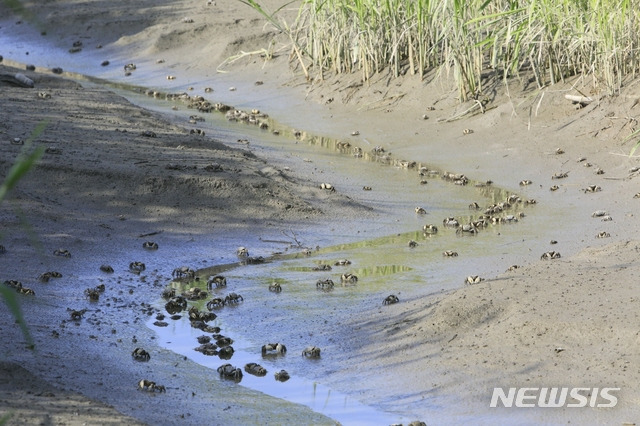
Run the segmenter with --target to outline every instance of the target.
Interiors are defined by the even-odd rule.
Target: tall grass
[[[478,95],[487,76],[512,77],[526,75],[533,78],[540,87],[558,82],[572,75],[590,75],[599,89],[614,93],[619,90],[626,76],[633,76],[639,71],[638,50],[640,43],[640,0],[384,0],[303,0],[296,27],[298,47],[309,56],[316,77],[324,78],[326,73],[345,73],[360,72],[364,81],[385,70],[396,76],[407,72],[422,75],[433,70],[453,74],[462,101]]]

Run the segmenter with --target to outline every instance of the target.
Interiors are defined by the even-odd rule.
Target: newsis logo
[[[613,393],[620,391],[620,388],[584,388],[578,387],[574,388],[562,387],[545,387],[517,388],[513,387],[508,389],[498,388],[494,388],[490,406],[492,408],[501,406],[507,408],[513,407],[524,408],[530,407],[553,408],[565,407],[570,408],[594,407],[601,408],[611,408],[616,406],[618,399]]]

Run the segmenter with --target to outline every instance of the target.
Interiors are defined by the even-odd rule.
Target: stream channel
[[[42,44],[40,39],[2,34],[0,45],[15,47],[3,54],[21,63],[34,61],[37,66],[52,67],[64,62],[65,76],[89,85],[97,84],[119,93],[137,105],[163,114],[171,121],[188,128],[199,128],[230,146],[250,150],[277,169],[315,184],[328,182],[355,201],[372,208],[372,214],[355,221],[310,228],[299,234],[300,247],[296,247],[292,233],[278,240],[261,241],[258,236],[248,243],[226,242],[228,246],[246,245],[252,256],[263,256],[267,262],[248,266],[233,253],[199,269],[199,286],[205,289],[208,276],[224,274],[229,287],[211,291],[215,297],[234,292],[243,296],[243,303],[214,310],[219,316],[208,324],[222,328],[221,333],[233,339],[234,353],[228,362],[195,351],[197,337],[206,333],[191,327],[186,315],[163,328],[154,326],[155,317],[148,324],[158,335],[158,343],[214,370],[226,362],[242,368],[248,362],[258,362],[270,372],[262,379],[245,373],[239,385],[308,406],[344,424],[388,424],[415,420],[413,407],[371,406],[358,400],[358,376],[352,376],[352,386],[334,389],[323,382],[323,375],[337,373],[349,378],[350,371],[341,371],[341,359],[349,358],[349,316],[384,308],[381,302],[392,293],[401,301],[413,300],[462,287],[466,277],[475,274],[490,280],[511,266],[537,260],[543,251],[551,250],[548,240],[569,234],[581,224],[564,224],[561,211],[549,205],[519,203],[498,216],[525,214],[516,223],[492,224],[473,235],[459,235],[454,228],[443,227],[443,218],[454,217],[463,225],[477,219],[486,206],[505,200],[513,191],[500,189],[500,183],[514,180],[497,169],[493,185],[478,186],[471,175],[467,185],[457,185],[442,178],[443,170],[436,164],[423,163],[424,151],[417,150],[412,167],[403,167],[393,154],[388,162],[370,151],[385,142],[353,136],[340,139],[310,135],[303,131],[318,125],[319,106],[296,103],[277,89],[259,99],[251,99],[251,84],[238,85],[239,95],[229,101],[230,76],[189,76],[187,84],[168,83],[162,71],[153,71],[126,81],[132,85],[107,83],[123,79],[97,66],[99,57],[74,61],[65,53]],[[197,86],[189,95],[202,95],[214,102],[227,102],[239,109],[261,108],[273,117],[268,131],[244,123],[231,123],[220,113],[200,114],[182,104],[148,97],[135,88],[143,84],[155,90],[176,93],[187,92],[189,86]],[[283,342],[289,350],[286,356],[261,357],[261,346],[270,342]],[[323,349],[319,359],[306,359],[299,354],[309,344]],[[329,278],[337,284],[332,291],[318,291],[315,282]],[[342,286],[339,277],[345,272],[358,276],[356,285]],[[456,410],[434,405],[429,421]],[[291,379],[281,384],[272,375],[283,368],[291,374]],[[436,235],[423,235],[422,226],[431,222],[440,229]],[[206,116],[205,121],[189,125],[189,116],[194,114]],[[269,292],[267,287],[275,281],[282,286],[282,293]],[[381,371],[379,384],[406,379],[385,377]],[[332,271],[313,271],[314,266],[332,265]],[[165,300],[159,297],[152,304],[164,311]],[[423,166],[435,173],[419,176],[418,169]],[[444,250],[457,251],[458,257],[443,257]],[[170,283],[181,291],[194,284]],[[334,266],[339,259],[350,259],[351,265]],[[469,210],[471,202],[478,202],[482,210]],[[355,146],[362,148],[362,157],[352,155]],[[206,312],[206,299],[194,304]],[[203,93],[206,86],[215,87],[214,94]],[[415,214],[416,206],[424,207],[426,214]],[[293,122],[303,134],[294,136]],[[302,246],[311,247],[310,255],[303,253]],[[417,241],[417,247],[409,247],[409,240]],[[454,396],[448,402],[455,405]]]

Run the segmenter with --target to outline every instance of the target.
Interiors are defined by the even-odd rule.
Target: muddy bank
[[[497,185],[557,209],[553,221],[561,224],[556,234],[532,246],[517,263],[532,265],[447,295],[402,303],[359,314],[340,327],[343,335],[355,336],[346,347],[354,357],[343,367],[358,374],[358,382],[343,374],[326,374],[326,383],[388,409],[414,413],[428,420],[431,410],[454,407],[452,417],[477,422],[504,419],[511,421],[561,423],[575,419],[562,409],[549,412],[496,411],[487,409],[491,387],[531,384],[543,386],[620,386],[620,406],[612,410],[585,410],[575,416],[594,416],[601,421],[627,421],[636,417],[637,381],[632,370],[634,333],[625,320],[635,316],[635,300],[629,285],[637,274],[635,242],[639,229],[637,218],[637,158],[627,157],[634,141],[626,138],[633,127],[638,94],[636,82],[630,82],[618,97],[606,97],[590,81],[578,79],[541,89],[514,82],[508,95],[500,85],[489,86],[481,108],[475,103],[459,104],[446,80],[406,78],[393,81],[383,74],[370,85],[360,83],[357,75],[330,77],[311,86],[289,71],[286,47],[269,62],[257,55],[246,56],[221,75],[212,72],[234,50],[258,51],[274,34],[256,23],[253,11],[218,1],[214,13],[205,13],[203,4],[185,1],[170,9],[164,5],[132,12],[142,29],[129,32],[110,32],[108,21],[126,25],[123,15],[86,8],[66,33],[55,24],[74,17],[71,9],[39,9],[41,20],[51,19],[47,39],[65,52],[77,38],[84,41],[83,52],[58,56],[55,62],[38,64],[43,67],[64,66],[86,54],[94,71],[105,58],[114,65],[104,73],[125,82],[142,83],[150,79],[161,88],[201,91],[211,83],[217,100],[271,112],[286,124],[315,133],[344,138],[367,149],[381,144],[397,158],[430,162],[480,181],[494,180]],[[243,242],[255,237],[254,229],[262,220],[277,224],[309,218],[324,219],[326,195],[315,188],[281,190],[281,173],[263,173],[259,178],[276,197],[264,197],[265,207],[235,196],[237,190],[263,201],[263,194],[249,184],[256,177],[244,169],[260,171],[259,160],[230,150],[220,163],[226,172],[234,169],[233,182],[204,173],[210,158],[194,137],[180,130],[174,146],[163,145],[169,131],[138,110],[115,110],[107,114],[113,125],[102,130],[128,129],[119,135],[127,149],[94,153],[87,147],[77,152],[95,163],[84,165],[75,158],[64,170],[102,191],[83,191],[86,211],[75,202],[58,205],[58,192],[36,188],[17,193],[26,203],[35,232],[44,234],[47,260],[35,260],[30,249],[24,249],[18,261],[7,268],[15,277],[33,281],[42,270],[56,266],[48,253],[61,245],[77,252],[95,255],[97,264],[117,258],[122,281],[138,296],[140,283],[125,270],[132,259],[152,262],[153,256],[138,252],[142,234],[163,230],[155,239],[172,247],[172,259],[160,265],[154,295],[176,264],[203,258],[198,241],[210,239],[217,260],[229,259],[237,243],[220,237],[230,228]],[[114,397],[79,373],[74,383],[83,383],[83,392],[116,406]],[[165,162],[139,163],[158,149],[175,164],[197,168],[178,171],[162,168]],[[582,109],[563,98],[577,89],[594,95],[598,101]],[[104,181],[119,176],[137,183],[118,194]],[[214,219],[191,201],[212,197],[217,201],[205,206],[218,212]],[[561,259],[545,262],[539,257],[550,249],[563,253]],[[122,65],[135,61],[141,70],[125,78]],[[605,210],[614,220],[604,222],[591,216],[595,210]],[[155,370],[158,382],[170,386],[169,372]],[[133,144],[145,147],[141,161],[128,151]],[[8,247],[20,247],[25,238],[8,235]],[[131,401],[116,401],[123,412],[134,414]],[[93,119],[77,135],[104,124],[102,119]],[[49,182],[59,178],[53,166],[43,177]],[[27,62],[34,57],[16,49],[17,60]],[[61,180],[68,197],[79,189]],[[153,129],[160,137],[147,139],[139,133]],[[94,165],[115,170],[104,175],[94,172]],[[507,259],[508,247],[489,252]],[[79,264],[67,263],[65,274],[73,274]],[[62,304],[53,323],[68,314]],[[184,50],[206,53],[184,59]],[[72,293],[79,306],[86,302],[80,293]],[[89,248],[83,235],[90,235],[97,243]],[[11,226],[19,224],[14,213],[7,213]],[[352,204],[354,216],[368,211]],[[29,127],[40,120],[27,113]],[[194,14],[195,26],[181,19]],[[119,257],[124,243],[132,252]],[[225,26],[209,22],[213,18],[227,21]],[[132,343],[121,355],[129,360]],[[148,191],[166,201],[157,204]],[[236,211],[218,211],[220,203]],[[87,287],[102,276],[96,271]],[[248,400],[230,393],[241,405]],[[176,407],[169,407],[177,416],[185,414]],[[59,7],[65,2],[49,2],[48,7]],[[417,373],[421,381],[404,380]],[[533,184],[520,187],[521,180],[531,180]],[[87,228],[80,232],[70,231],[83,224]],[[593,184],[602,191],[584,191]],[[66,118],[77,120],[78,111]],[[595,238],[603,231],[609,238]],[[21,128],[23,138],[31,131]],[[179,151],[178,145],[194,147]]]
[[[4,381],[8,406],[14,407],[14,421],[32,423],[34,410],[49,399],[61,405],[38,415],[58,419],[105,424],[124,421],[113,409],[98,405],[94,411],[82,408],[90,402],[76,395],[78,404],[61,404],[70,391],[103,401],[149,424],[184,419],[200,423],[210,422],[213,408],[216,421],[251,424],[258,415],[266,422],[296,422],[300,417],[322,423],[332,422],[310,410],[286,403],[210,377],[215,373],[167,351],[157,349],[152,332],[143,324],[155,310],[148,306],[170,279],[171,271],[184,262],[203,262],[234,257],[237,245],[254,240],[329,218],[332,211],[348,212],[351,204],[354,213],[368,210],[338,195],[330,199],[315,183],[296,181],[246,151],[228,148],[209,137],[196,136],[151,114],[104,90],[85,89],[66,80],[30,73],[38,89],[2,86],[2,169],[5,174],[39,123],[46,122],[45,130],[34,138],[32,145],[47,147],[40,163],[22,180],[2,206],[2,279],[18,280],[36,294],[19,298],[37,348],[29,352],[8,310],[2,309],[3,357],[17,367],[13,374],[24,378],[25,388],[16,389],[14,379]],[[166,386],[170,398],[137,390],[137,382],[145,378]],[[135,363],[131,357],[132,350],[140,345],[153,354],[150,363]],[[89,302],[84,291],[101,284],[107,288],[96,303]],[[139,276],[127,271],[132,261],[143,261],[149,269]],[[40,283],[37,276],[48,271],[59,271],[63,277]],[[158,252],[144,251],[142,243],[151,239],[159,244]],[[85,310],[82,320],[72,321],[69,310]],[[72,253],[69,259],[52,255],[59,247]],[[15,401],[23,396],[37,404],[32,407]],[[109,264],[116,272],[108,275],[98,268]],[[61,389],[55,391],[35,376]],[[32,388],[43,390],[29,397]],[[217,164],[214,171],[206,170],[210,164]]]

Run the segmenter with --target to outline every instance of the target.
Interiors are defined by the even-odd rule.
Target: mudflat
[[[296,69],[285,40],[253,10],[238,2],[185,2],[83,3],[60,1],[25,5],[33,21],[18,17],[3,20],[0,31],[22,31],[27,24],[47,33],[46,38],[64,51],[81,39],[84,53],[104,51],[123,81],[122,63],[156,64],[155,72],[186,79],[212,72],[227,59],[242,52],[234,63],[225,63],[224,86],[235,80],[238,92],[260,81],[322,112],[307,122],[309,131],[341,138],[356,131],[362,147],[381,144],[391,149],[397,158],[419,158],[481,181],[507,176],[493,183],[560,209],[569,231],[554,245],[532,247],[530,261],[502,275],[434,297],[394,304],[380,316],[377,309],[350,318],[352,352],[340,362],[345,371],[357,371],[357,382],[337,371],[323,378],[324,383],[372,405],[430,423],[434,406],[457,404],[434,422],[496,423],[634,422],[639,415],[637,297],[639,237],[638,158],[628,155],[636,141],[630,137],[640,96],[636,82],[629,82],[617,97],[592,92],[596,101],[579,108],[563,96],[592,90],[591,82],[579,79],[541,89],[513,81],[509,93],[498,83],[485,102],[459,103],[445,78],[378,77],[364,85],[357,75],[326,76],[324,81],[307,82]],[[22,72],[35,81],[33,90],[0,84],[0,169],[4,175],[40,123],[46,125],[33,144],[47,148],[39,164],[22,180],[1,207],[2,229],[1,280],[14,279],[35,290],[36,296],[20,295],[21,306],[37,349],[31,352],[7,309],[1,311],[3,371],[0,392],[16,424],[209,423],[333,423],[310,409],[262,395],[257,406],[255,392],[229,383],[211,382],[205,368],[167,351],[157,350],[148,364],[131,361],[131,350],[138,345],[153,349],[153,333],[146,328],[149,295],[161,292],[163,275],[179,264],[199,258],[194,240],[216,240],[221,254],[234,251],[238,241],[259,229],[299,229],[371,213],[355,194],[332,196],[300,176],[290,176],[254,154],[203,138],[114,94],[56,76],[40,65],[34,72],[2,67],[0,72]],[[620,388],[616,408],[488,409],[494,387],[551,387]],[[157,262],[144,281],[127,271],[130,261],[151,259],[140,244],[151,238],[174,251]],[[81,323],[72,321],[69,313],[88,304],[83,290],[105,283],[104,303],[86,312]],[[138,380],[149,379],[167,387],[167,396],[137,390]],[[60,270],[64,278],[41,284],[36,277],[49,270]],[[541,260],[542,253],[555,250],[563,253],[560,259]],[[267,60],[260,53],[274,40],[273,58]],[[53,257],[54,249],[70,250],[72,258]],[[108,276],[98,268],[110,263],[117,273]],[[294,4],[281,15],[290,20],[296,16]],[[602,209],[612,221],[590,216]],[[280,5],[270,0],[263,5],[273,11]],[[525,189],[518,185],[522,180],[533,181]]]

